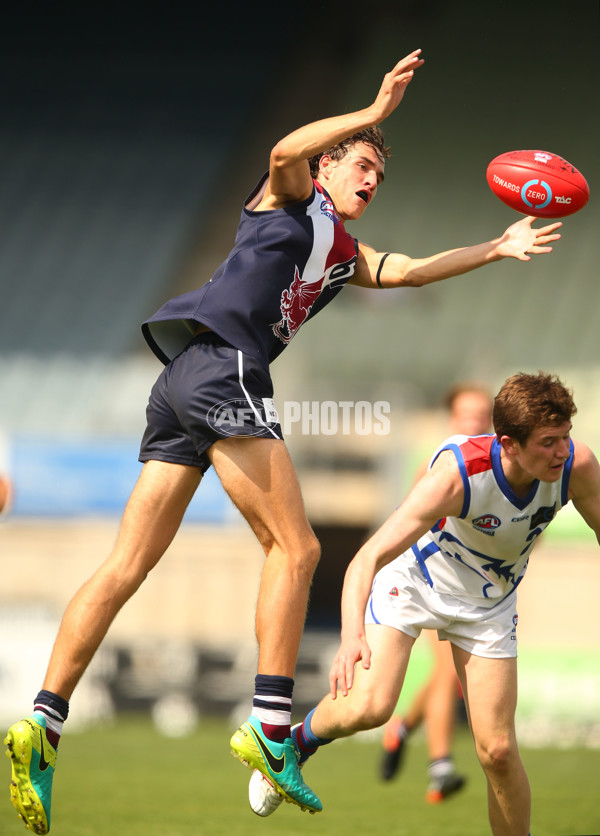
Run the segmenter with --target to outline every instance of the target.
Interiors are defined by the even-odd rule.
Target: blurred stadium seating
[[[231,244],[241,200],[261,173],[270,143],[301,120],[356,105],[357,89],[365,99],[399,48],[393,26],[381,33],[376,46],[362,48],[359,64],[350,59],[356,36],[344,16],[329,37],[327,75],[335,74],[335,85],[323,85],[323,66],[295,60],[323,47],[309,20],[297,21],[287,6],[266,4],[260,16],[245,11],[225,39],[214,38],[222,19],[214,8],[162,17],[149,7],[141,20],[132,7],[118,6],[118,26],[113,28],[93,10],[67,3],[68,18],[40,10],[37,22],[15,12],[7,24],[11,37],[0,61],[10,82],[3,104],[0,153],[5,162],[0,193],[0,422],[6,431],[136,434],[143,422],[144,391],[159,369],[143,345],[138,324],[168,296],[206,281]],[[565,155],[585,171],[593,190],[589,206],[565,224],[565,238],[552,257],[529,265],[503,263],[440,286],[385,295],[349,289],[324,317],[316,319],[291,368],[296,398],[323,390],[369,397],[381,392],[410,406],[431,406],[447,380],[476,376],[498,381],[515,368],[598,368],[595,318],[600,292],[596,279],[594,179],[598,171],[594,132],[568,128],[596,81],[588,61],[575,89],[554,64],[555,82],[563,92],[561,116],[534,132],[528,120],[529,87],[549,84],[547,64],[529,67],[528,85],[518,85],[520,67],[507,66],[501,41],[470,44],[479,71],[461,79],[464,119],[454,119],[457,103],[442,94],[445,69],[454,52],[446,31],[455,21],[443,4],[429,2],[421,12],[412,2],[394,11],[406,41],[420,37],[425,23],[431,40],[426,66],[402,106],[402,115],[384,126],[393,151],[384,189],[355,232],[375,246],[420,255],[497,235],[516,216],[489,193],[483,172],[498,149],[537,142]],[[271,71],[273,56],[253,47],[276,32],[282,33],[276,79]],[[477,15],[469,8],[467,30],[479,32]],[[569,68],[574,75],[585,49],[578,48]],[[512,119],[498,121],[497,112],[510,103]],[[418,125],[418,136],[406,131],[406,123]],[[331,350],[332,333],[344,348]],[[577,340],[568,325],[577,323]]]

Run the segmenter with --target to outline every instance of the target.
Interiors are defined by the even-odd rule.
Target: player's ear
[[[327,154],[323,154],[319,160],[319,174],[322,174],[325,179],[329,179],[331,175],[332,170],[336,163],[331,156]]]
[[[499,437],[499,441],[506,453],[511,457],[516,455],[519,444],[515,439],[507,435],[503,435]]]

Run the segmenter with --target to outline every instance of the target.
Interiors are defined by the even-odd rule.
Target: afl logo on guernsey
[[[320,209],[321,213],[327,217],[335,223],[339,223],[340,219],[335,209],[334,205],[332,201],[329,197],[324,197],[320,204]]]
[[[502,524],[499,518],[492,514],[484,514],[472,520],[472,524],[474,528],[481,532],[491,536],[495,533],[495,530]]]

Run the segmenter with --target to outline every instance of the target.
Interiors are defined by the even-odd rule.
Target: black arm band
[[[391,253],[385,253],[382,257],[379,264],[376,275],[376,282],[379,288],[383,288],[383,285],[381,283],[380,277],[383,265],[385,261],[390,254]]]

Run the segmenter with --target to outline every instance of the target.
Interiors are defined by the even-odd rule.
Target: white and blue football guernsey
[[[471,436],[456,435],[449,438],[434,453],[431,465],[444,450],[452,451],[456,457],[464,487],[464,504],[459,516],[442,519],[410,549],[378,573],[377,582],[384,579],[388,568],[398,561],[416,562],[427,585],[441,595],[481,608],[493,608],[513,593],[524,576],[532,549],[537,538],[558,512],[568,501],[568,488],[573,459],[573,443],[561,479],[554,483],[535,481],[527,495],[521,498],[513,492],[504,475],[501,464],[501,447],[495,435]]]

